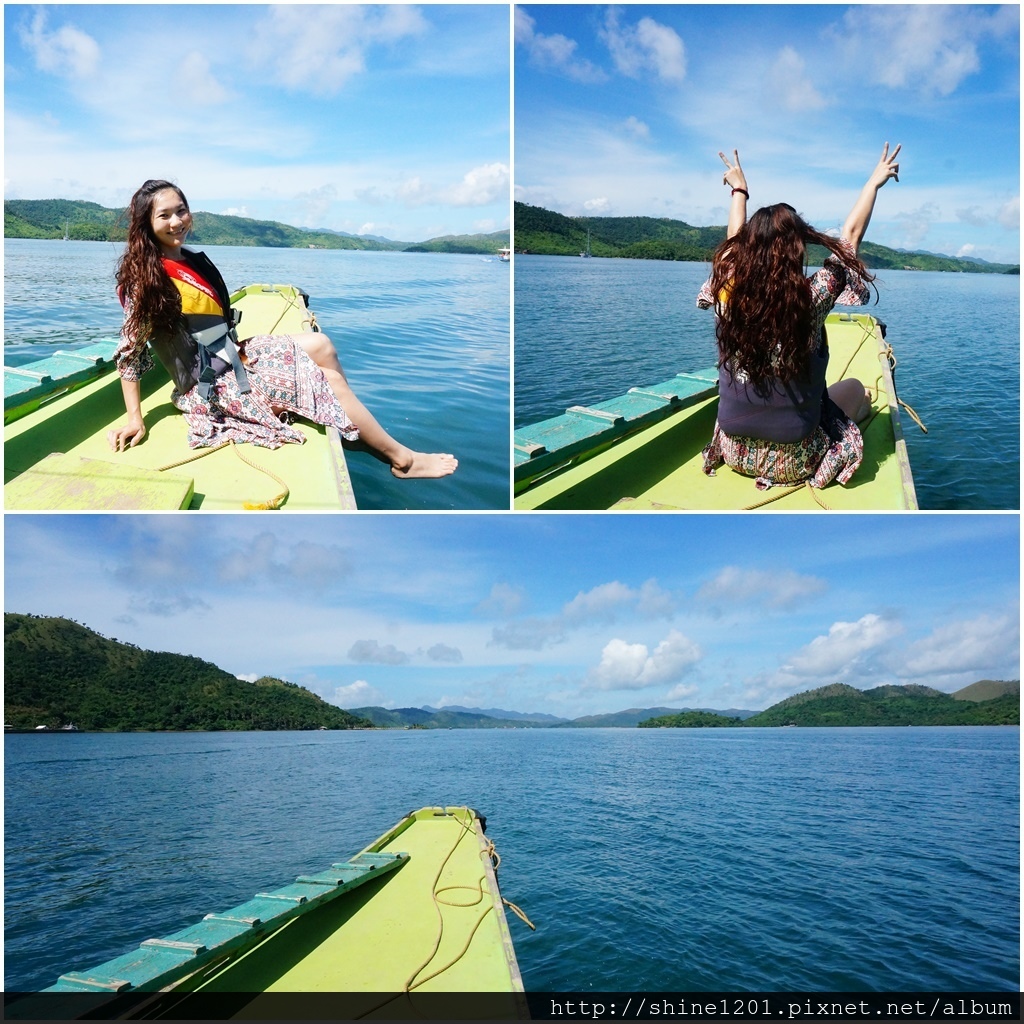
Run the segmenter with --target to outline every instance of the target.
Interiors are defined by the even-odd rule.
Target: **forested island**
[[[67,619],[5,613],[4,678],[4,729],[33,730],[41,726],[54,731],[73,725],[80,731],[178,731],[348,729],[371,726],[369,722],[328,703],[303,687],[267,676],[248,683],[200,658],[145,650],[104,637],[82,625]]]
[[[494,254],[498,249],[509,245],[510,232],[506,230],[485,234],[443,236],[415,243],[389,240],[378,236],[364,236],[332,231],[303,229],[272,221],[194,211],[190,243],[197,245],[215,245],[384,251],[464,253],[469,254]],[[4,204],[4,238],[60,239],[121,242],[126,240],[127,217],[124,209],[109,209],[92,202],[51,199],[47,200],[6,200]]]
[[[196,656],[142,650],[135,645],[104,637],[80,623],[64,618],[5,613],[4,676],[4,718],[6,731],[61,731],[73,725],[77,731],[186,731],[386,728],[415,729],[602,728],[691,728],[815,726],[1019,725],[1019,683],[983,680],[950,694],[922,686],[883,686],[863,691],[844,684],[832,684],[792,696],[764,711],[651,708],[566,719],[547,714],[463,707],[390,709],[370,707],[343,710],[301,686],[268,675],[249,683]]]
[[[725,238],[726,226],[696,227],[675,219],[645,217],[571,217],[516,201],[514,205],[514,250],[519,254],[578,256],[589,245],[591,256],[705,262],[710,261],[716,247]],[[859,252],[869,268],[981,273],[1019,274],[1019,265],[999,264],[921,252],[906,252],[864,241]],[[807,256],[809,266],[820,266],[827,252],[821,246],[809,246]]]
[[[983,680],[950,694],[920,685],[885,685],[864,691],[845,684],[832,684],[792,696],[759,713],[745,719],[691,712],[655,717],[639,723],[640,728],[840,726],[1020,725],[1019,681],[1004,682]]]

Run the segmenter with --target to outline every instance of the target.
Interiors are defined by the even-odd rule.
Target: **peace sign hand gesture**
[[[738,151],[734,150],[733,158],[735,162],[731,163],[724,153],[720,151],[718,155],[723,161],[726,167],[726,170],[723,177],[723,184],[729,185],[734,189],[740,189],[747,190],[747,185],[744,173],[739,163]]]
[[[899,164],[896,160],[902,144],[898,144],[890,155],[889,151],[889,143],[885,142],[879,162],[869,177],[868,183],[878,190],[891,178],[898,182]]]

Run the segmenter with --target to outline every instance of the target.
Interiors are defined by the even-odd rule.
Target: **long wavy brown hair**
[[[175,191],[188,209],[188,202],[180,189],[167,180],[146,180],[133,196],[127,211],[129,219],[126,249],[119,261],[116,276],[118,292],[127,314],[123,330],[127,336],[148,339],[157,334],[173,333],[181,329],[181,297],[161,265],[162,253],[152,231],[151,220],[153,203],[157,194],[166,189]]]
[[[710,285],[715,298],[720,364],[745,372],[757,394],[763,397],[770,393],[776,381],[786,384],[806,374],[808,357],[816,350],[820,339],[812,335],[811,292],[805,269],[806,245],[816,242],[837,256],[848,270],[867,282],[875,280],[862,261],[840,247],[839,241],[812,228],[786,203],[758,209],[737,233],[720,244],[714,255]]]

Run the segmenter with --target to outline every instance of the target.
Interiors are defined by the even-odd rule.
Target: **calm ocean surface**
[[[365,454],[353,453],[348,461],[360,509],[509,509],[509,267],[484,256],[206,246],[231,289],[255,282],[293,283],[307,291],[321,327],[334,340],[353,389],[390,433],[416,449],[455,452],[461,463],[456,475],[441,481],[396,482],[384,466]],[[113,291],[113,274],[123,246],[99,242],[64,242],[11,239],[5,241],[5,363],[16,364],[119,333],[122,313]]]
[[[352,855],[409,811],[422,805],[469,804],[484,813],[500,856],[503,895],[524,908],[537,932],[508,915],[525,986],[531,991],[1016,991],[1019,978],[1019,728],[975,728],[695,730],[554,730],[208,734],[20,735],[5,737],[5,983],[8,991],[45,988],[65,970],[86,968],[248,898],[257,890]]]
[[[857,308],[884,321],[898,361],[896,384],[899,396],[917,411],[930,432],[925,436],[908,416],[903,424],[921,509],[1015,509],[1019,507],[1020,277],[1001,275],[882,271],[878,273],[879,304]],[[695,308],[696,294],[709,272],[709,264],[613,259],[523,256],[515,258],[515,421],[517,426],[560,414],[569,406],[612,398],[635,386],[660,382],[677,372],[710,367],[716,362],[713,315]]]

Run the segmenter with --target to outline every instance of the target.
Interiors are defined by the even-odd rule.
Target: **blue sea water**
[[[335,343],[353,389],[388,431],[407,445],[427,451],[451,451],[459,458],[460,468],[452,477],[437,481],[397,481],[373,457],[355,452],[348,460],[360,509],[509,509],[510,289],[507,266],[488,256],[206,246],[231,289],[250,283],[292,283],[307,291],[321,327]],[[100,242],[69,242],[10,239],[5,241],[5,364],[14,365],[118,333],[122,312],[114,294],[114,271],[123,246]]]
[[[485,814],[499,854],[502,895],[524,908],[537,932],[508,916],[527,991],[1011,991],[1019,982],[1019,728],[934,728],[877,729],[400,731],[396,732],[16,735],[5,737],[5,983],[8,991],[44,988],[66,970],[87,968],[304,872],[352,855],[409,811],[422,805],[469,804]]]
[[[921,509],[1015,509],[1019,507],[1020,355],[1020,280],[1019,276],[880,270],[877,277],[879,303],[857,308],[885,321],[898,362],[895,380],[899,396],[913,407],[928,428],[927,436],[906,416],[903,427]],[[616,397],[632,387],[663,381],[677,372],[714,366],[716,357],[713,314],[695,308],[695,297],[710,268],[704,263],[532,256],[518,256],[515,265],[515,422],[517,426],[558,415],[570,406]]]

